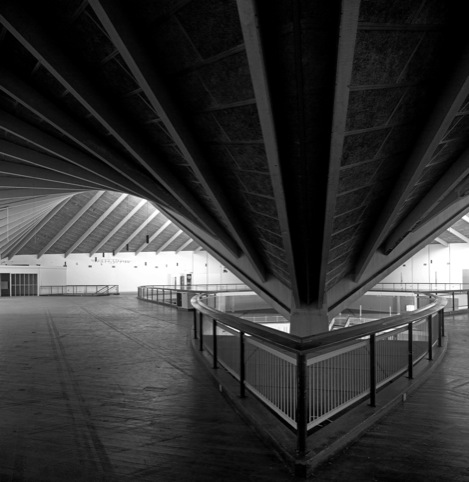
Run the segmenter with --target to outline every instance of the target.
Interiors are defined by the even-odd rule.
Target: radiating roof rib
[[[91,0],[90,4],[106,30],[109,36],[153,108],[191,168],[198,182],[200,182],[221,216],[231,235],[242,248],[261,278],[265,280],[265,268],[259,256],[244,230],[243,224],[239,222],[239,213],[232,209],[203,152],[197,140],[189,127],[184,114],[179,109],[162,79],[158,76],[156,68],[152,68],[152,60],[145,52],[141,44],[133,33],[127,17],[116,2],[101,0]]]
[[[145,205],[146,201],[141,199],[140,201],[131,211],[126,214],[124,218],[120,220],[106,236],[102,239],[99,242],[92,250],[89,255],[92,256],[119,230],[129,219],[131,219],[134,214]]]
[[[319,2],[228,0],[169,2],[68,2],[5,0],[0,4],[0,55],[0,210],[24,202],[59,202],[72,195],[74,204],[57,212],[26,244],[22,240],[39,226],[23,211],[10,232],[15,239],[2,246],[2,254],[38,254],[98,189],[107,191],[47,252],[67,255],[92,251],[138,203],[135,197],[147,200],[161,213],[150,220],[140,211],[100,247],[106,251],[155,252],[180,230],[213,255],[282,314],[293,318],[294,333],[311,333],[421,247],[439,237],[444,241],[460,239],[444,232],[450,226],[469,238],[459,219],[469,211],[469,182],[465,158],[469,144],[468,46],[463,5],[454,2],[386,2]],[[164,250],[192,247],[182,234]],[[123,193],[129,201],[113,205]],[[145,233],[156,238],[147,244]]]
[[[171,222],[167,219],[151,236],[150,234],[148,242],[143,243],[135,252],[135,255],[137,255],[142,251],[144,250],[146,246],[154,241],[170,226],[171,226]]]
[[[114,254],[117,254],[127,245],[143,230],[144,230],[159,213],[160,212],[156,209],[154,212],[149,215],[143,223],[124,240],[114,251]]]
[[[75,224],[82,215],[88,211],[104,193],[104,191],[97,191],[93,196],[69,221],[53,238],[49,240],[47,244],[39,251],[38,255],[38,259],[47,252],[50,247],[54,245],[61,236]]]
[[[186,187],[180,182],[152,150],[145,140],[136,135],[131,125],[124,119],[116,115],[112,107],[101,97],[87,77],[55,45],[48,41],[48,37],[38,26],[28,12],[19,12],[17,7],[8,2],[0,20],[9,31],[51,74],[66,90],[72,94],[75,98],[132,156],[145,170],[206,226],[208,230],[223,240],[235,255],[238,251],[237,246],[216,221],[205,209]]]
[[[434,105],[432,113],[413,148],[412,154],[406,163],[397,183],[380,216],[373,231],[368,237],[356,266],[355,277],[359,279],[371,259],[373,254],[389,232],[400,209],[403,205],[425,167],[427,166],[461,106],[469,93],[469,45],[461,56],[458,67],[450,82]]]

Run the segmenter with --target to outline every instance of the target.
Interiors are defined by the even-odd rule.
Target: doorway
[[[0,296],[3,297],[9,297],[10,295],[10,273],[1,273],[0,276]]]

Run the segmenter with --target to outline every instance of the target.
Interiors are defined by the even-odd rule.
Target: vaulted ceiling
[[[98,252],[112,253],[116,255],[122,252],[130,252],[137,255],[142,252],[153,252],[195,250],[198,245],[148,201],[128,194],[105,191],[87,191],[80,193],[43,196],[13,200],[0,200],[0,257],[11,259],[16,255],[35,255],[39,258],[46,254],[61,254],[66,258],[72,253],[85,253],[91,256]]]
[[[100,190],[121,192],[147,199],[194,240],[206,248],[284,314],[324,326],[326,314],[332,315],[469,211],[468,147],[469,111],[469,51],[462,3],[439,0],[256,0],[46,0],[39,2],[4,0],[0,4],[0,110],[1,196],[4,201]],[[298,333],[316,329],[300,321]]]

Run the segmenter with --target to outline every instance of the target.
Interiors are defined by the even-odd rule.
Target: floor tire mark
[[[58,367],[62,392],[67,404],[67,409],[73,421],[78,447],[84,447],[86,452],[82,458],[85,461],[91,461],[94,465],[93,469],[97,471],[112,477],[114,473],[113,468],[105,449],[97,433],[96,427],[91,421],[91,414],[88,409],[80,390],[79,384],[70,365],[67,360],[66,351],[62,343],[60,334],[50,312],[46,310],[47,325],[51,339],[54,356]],[[80,413],[84,423],[80,423],[73,414]],[[78,407],[78,411],[72,407],[73,401],[70,396],[70,391]],[[79,429],[84,426],[87,430]]]

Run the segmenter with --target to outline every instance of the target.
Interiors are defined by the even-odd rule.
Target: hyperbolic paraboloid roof
[[[271,0],[132,0],[48,0],[37,2],[5,0],[0,3],[0,143],[3,203],[26,197],[97,190],[121,192],[145,198],[283,312],[335,313],[468,211],[469,49],[462,3],[439,0]]]

